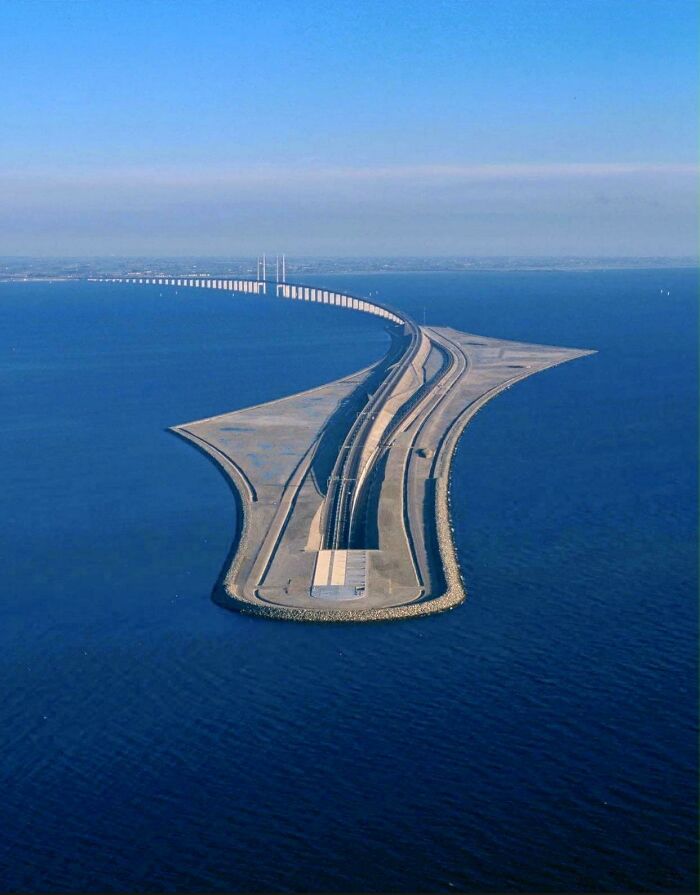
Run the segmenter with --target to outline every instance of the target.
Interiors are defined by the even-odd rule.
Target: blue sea
[[[1,705],[0,889],[45,892],[387,891],[392,892],[688,892],[697,882],[697,272],[690,269],[598,272],[496,272],[326,277],[318,282],[388,301],[428,322],[491,336],[594,349],[599,353],[535,376],[490,402],[466,430],[454,459],[452,489],[455,535],[469,600],[451,613],[398,623],[328,626],[255,620],[216,606],[209,597],[235,533],[235,507],[228,483],[209,460],[166,430],[173,425],[275,398],[340,377],[377,359],[389,344],[379,320],[326,307],[181,289],[81,283],[0,284],[0,621]]]

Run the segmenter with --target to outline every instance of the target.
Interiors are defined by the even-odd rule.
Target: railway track
[[[396,435],[416,413],[421,412],[431,403],[439,402],[444,392],[442,385],[447,381],[447,389],[450,384],[450,376],[455,369],[455,354],[447,347],[430,336],[431,348],[436,349],[442,357],[442,364],[435,374],[416,390],[399,409],[384,432],[372,458],[371,467],[362,484],[362,493],[355,494],[354,499],[355,510],[350,531],[350,544],[358,544],[364,540],[369,520],[369,513],[378,509],[372,505],[371,494],[375,492],[378,484],[375,480],[383,458],[391,446]]]
[[[343,443],[330,479],[326,502],[326,512],[323,527],[325,549],[348,549],[353,521],[352,516],[354,489],[363,448],[374,419],[392,393],[395,386],[413,362],[421,343],[421,331],[416,323],[404,315],[405,326],[408,330],[408,344],[402,356],[390,369],[387,376],[358,415]]]

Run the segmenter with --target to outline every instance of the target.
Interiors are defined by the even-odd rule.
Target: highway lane
[[[339,451],[337,460],[330,480],[326,503],[326,510],[324,522],[324,544],[327,549],[345,549],[349,546],[352,523],[353,494],[363,450],[374,420],[416,357],[421,341],[421,331],[417,324],[408,317],[404,317],[409,339],[407,347],[402,357],[390,370],[386,378],[371,397],[356,419]]]
[[[376,512],[376,502],[381,484],[382,460],[394,443],[395,438],[408,428],[417,415],[421,413],[428,402],[433,401],[436,390],[446,382],[451,384],[453,380],[449,378],[455,366],[455,353],[423,326],[423,331],[428,337],[431,351],[437,352],[440,357],[440,366],[431,376],[424,381],[396,411],[375,448],[371,461],[371,469],[361,484],[360,493],[356,492],[354,496],[354,509],[350,536],[351,544],[358,546],[366,539],[366,533],[370,527],[370,512]],[[426,370],[429,351],[422,370]]]

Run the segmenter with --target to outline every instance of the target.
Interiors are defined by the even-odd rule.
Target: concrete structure
[[[158,277],[88,278],[92,281],[100,282],[170,286],[185,288],[212,288],[237,293],[255,295],[268,295],[268,285],[277,297],[305,301],[317,302],[359,311],[381,317],[392,323],[403,324],[408,319],[403,314],[380,304],[344,294],[333,292],[314,287],[286,284],[285,256],[282,255],[282,282],[274,282],[263,279],[250,280],[241,278],[231,279],[219,279],[207,277]],[[258,272],[266,272],[266,256],[258,260]]]
[[[417,326],[407,315],[367,300],[327,290],[282,282],[273,286],[279,299],[314,301],[385,318],[393,341],[387,355],[371,367],[327,385],[280,400],[175,427],[174,431],[212,457],[230,477],[239,496],[239,525],[231,559],[216,588],[216,599],[225,606],[272,618],[321,621],[374,621],[423,615],[451,608],[466,598],[451,533],[449,480],[451,460],[460,434],[477,411],[500,392],[530,375],[593,352],[492,339],[438,327]],[[264,292],[264,281],[152,278],[149,284],[194,286],[257,294]]]

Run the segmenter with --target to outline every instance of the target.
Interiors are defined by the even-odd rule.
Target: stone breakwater
[[[221,466],[235,494],[238,517],[237,534],[212,595],[219,604],[252,615],[273,619],[327,622],[384,621],[428,615],[454,608],[467,596],[457,559],[451,513],[453,455],[458,441],[470,418],[490,399],[519,380],[557,364],[596,352],[490,338],[442,327],[420,327],[405,314],[367,300],[314,287],[277,282],[274,290],[278,298],[314,302],[371,314],[386,321],[393,343],[383,361],[335,382],[277,400],[176,426],[172,429]],[[127,278],[116,282],[215,289],[265,295],[269,283],[261,281],[165,278]]]
[[[444,435],[432,465],[435,488],[434,508],[437,542],[445,583],[444,593],[404,605],[372,608],[349,606],[345,609],[332,609],[284,606],[265,602],[256,596],[251,598],[237,585],[246,551],[249,511],[249,487],[233,463],[223,461],[218,451],[212,450],[205,444],[197,445],[222,465],[233,482],[240,497],[240,534],[233,562],[215,590],[214,598],[217,603],[228,608],[234,608],[242,613],[272,619],[302,622],[376,622],[414,618],[449,611],[465,601],[467,593],[457,558],[451,507],[453,458],[460,439],[469,422],[483,406],[500,393],[530,375],[529,370],[516,374],[488,391],[457,415]],[[566,359],[555,359],[541,369],[546,369],[563,363]],[[198,444],[188,433],[181,434]]]
[[[250,615],[290,621],[338,623],[400,620],[443,612],[462,603],[467,597],[457,558],[452,517],[454,453],[469,420],[497,394],[530,375],[593,352],[499,340],[433,327],[420,331],[431,347],[414,359],[405,379],[392,384],[400,397],[392,403],[393,392],[363,420],[357,397],[368,392],[366,371],[296,395],[179,426],[174,429],[220,465],[235,493],[238,513],[238,533],[212,595],[218,604]],[[372,487],[359,494],[357,506],[340,499],[352,491],[356,466],[343,478],[345,490],[323,491],[319,483],[331,482],[339,461],[359,420],[364,429],[349,443],[369,452],[378,444],[372,426],[383,432],[396,423],[384,444]],[[346,522],[345,514],[356,515],[357,529],[347,523],[346,539],[324,540],[324,509]]]
[[[437,478],[435,494],[435,515],[438,544],[446,585],[445,593],[435,598],[402,606],[368,609],[327,610],[273,605],[250,599],[235,586],[245,548],[247,500],[240,488],[240,479],[234,467],[229,472],[241,495],[242,529],[235,558],[214,596],[216,602],[228,608],[234,608],[244,614],[279,620],[303,622],[377,622],[413,618],[452,610],[466,599],[466,592],[458,562],[453,536],[450,492],[452,460],[458,441],[472,414],[465,414],[460,417],[444,442],[435,464],[444,461],[444,474]],[[211,457],[220,462],[213,452],[208,451]]]

